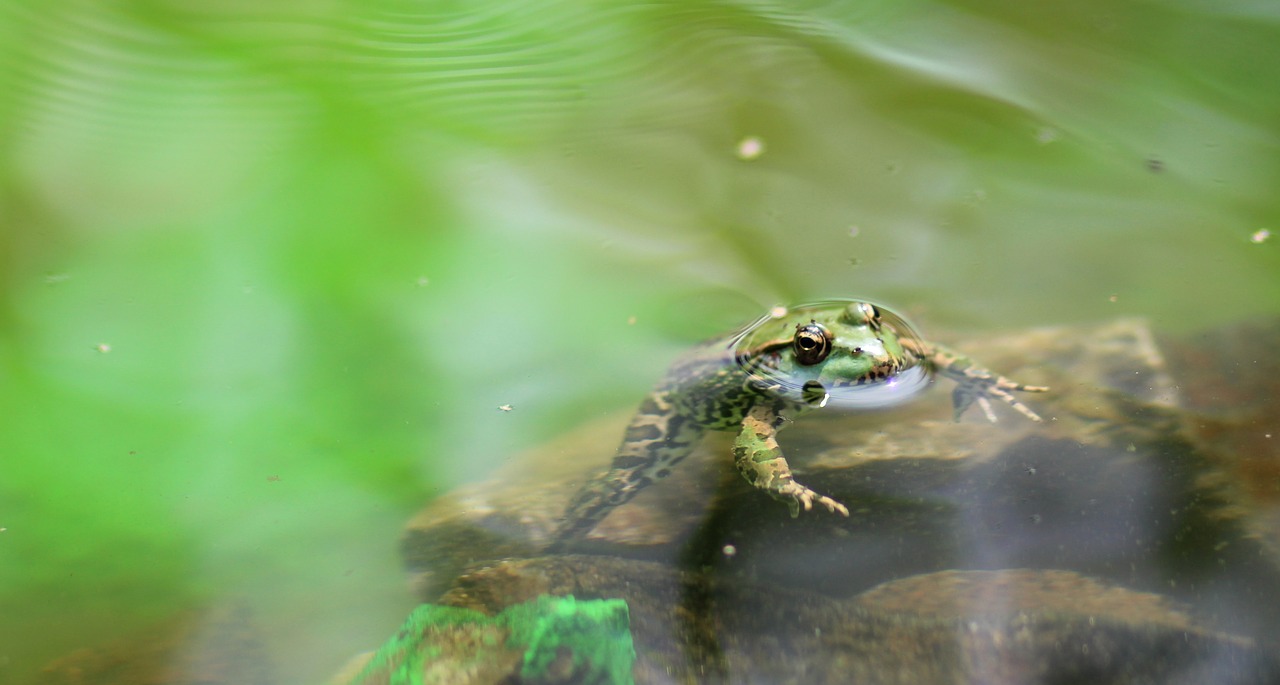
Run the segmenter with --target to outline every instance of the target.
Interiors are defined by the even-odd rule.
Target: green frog
[[[748,482],[789,507],[792,518],[816,505],[848,517],[846,506],[797,482],[777,442],[777,432],[796,417],[819,408],[834,407],[857,410],[887,407],[912,399],[939,374],[957,382],[952,395],[956,420],[976,402],[991,422],[997,420],[989,400],[999,399],[1034,422],[1042,419],[1011,392],[1044,392],[1049,388],[1021,384],[987,370],[963,355],[922,339],[903,318],[871,302],[841,300],[773,310],[729,337],[702,344],[674,363],[658,386],[646,397],[627,429],[608,471],[585,485],[573,498],[549,546],[554,551],[585,535],[609,513],[655,481],[666,477],[693,449],[707,430],[736,431],[733,451],[736,468]]]

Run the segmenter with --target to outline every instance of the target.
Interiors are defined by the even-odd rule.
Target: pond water
[[[783,304],[856,296],[890,304],[923,330],[959,344],[988,334],[1057,326],[1068,331],[1135,316],[1182,342],[1176,361],[1222,382],[1191,402],[1206,441],[1229,435],[1238,464],[1225,486],[1257,522],[1278,505],[1274,385],[1249,385],[1251,369],[1270,363],[1242,336],[1196,337],[1280,316],[1280,11],[1266,1],[1076,2],[1044,6],[998,0],[878,2],[578,2],[146,3],[115,6],[60,0],[0,8],[0,217],[0,681],[42,683],[111,655],[198,652],[215,615],[249,627],[276,683],[319,683],[354,654],[382,643],[415,604],[397,544],[407,520],[438,495],[487,478],[555,438],[607,417],[628,414],[679,351]],[[981,519],[992,511],[966,494],[964,513]],[[1248,438],[1213,427],[1246,422]],[[617,443],[614,432],[599,440],[606,459]],[[1224,591],[1236,608],[1249,592]],[[1050,564],[1044,549],[1022,559]]]

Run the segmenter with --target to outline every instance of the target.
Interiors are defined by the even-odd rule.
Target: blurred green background
[[[186,609],[236,601],[252,608],[283,683],[315,682],[390,633],[412,605],[394,551],[401,523],[434,494],[485,474],[550,436],[635,402],[679,347],[748,320],[773,304],[854,295],[894,304],[927,331],[972,331],[1145,315],[1165,330],[1187,330],[1280,313],[1280,253],[1262,230],[1280,232],[1280,6],[1265,0],[1080,1],[1046,4],[1005,0],[818,2],[546,2],[161,0],[111,3],[48,0],[0,5],[0,681],[20,683],[57,655],[140,630]]]

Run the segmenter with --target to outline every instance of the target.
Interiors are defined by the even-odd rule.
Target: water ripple
[[[757,82],[784,90],[836,57],[854,78],[867,65],[886,73],[916,72],[971,90],[983,76],[938,63],[912,63],[865,33],[889,8],[832,2],[785,3],[750,0],[717,3],[493,2],[415,4],[402,1],[257,6],[230,2],[209,5],[169,0],[135,10],[91,2],[58,2],[0,7],[0,19],[17,39],[4,53],[5,108],[31,126],[67,126],[107,135],[144,138],[158,131],[176,131],[194,121],[235,129],[295,127],[344,116],[348,124],[386,126],[390,135],[444,130],[499,140],[523,140],[573,126],[574,114],[590,107],[620,119],[643,115],[651,125],[674,125],[700,117],[736,98],[748,98]]]

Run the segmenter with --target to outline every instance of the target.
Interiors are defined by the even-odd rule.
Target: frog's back
[[[666,399],[671,411],[704,430],[738,430],[744,416],[763,396],[749,385],[749,374],[737,358],[732,341],[719,339],[701,344],[682,355],[670,368],[654,392]]]

